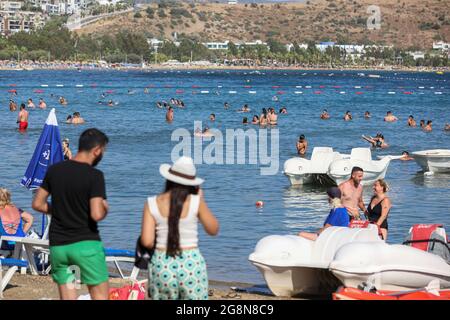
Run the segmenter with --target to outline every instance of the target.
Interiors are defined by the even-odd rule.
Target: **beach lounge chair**
[[[3,298],[3,292],[6,287],[16,271],[17,271],[19,267],[23,267],[24,268],[28,267],[28,262],[24,260],[13,259],[9,258],[0,258],[0,298]],[[7,266],[9,267],[4,276],[3,275],[3,266]]]
[[[124,279],[129,279],[136,280],[140,269],[134,266],[135,259],[135,255],[134,251],[130,250],[117,249],[109,248],[105,248],[106,262],[113,262],[116,268],[120,275]],[[133,268],[131,272],[130,276],[125,276],[119,264],[120,262],[133,263]]]

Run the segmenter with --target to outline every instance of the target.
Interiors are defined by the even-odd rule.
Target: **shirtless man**
[[[10,100],[9,105],[10,111],[13,112],[17,110],[17,104],[12,100]]]
[[[46,103],[45,102],[41,97],[39,103],[39,108],[44,109],[47,107]]]
[[[363,169],[359,167],[353,167],[352,170],[350,179],[340,184],[339,187],[342,195],[341,200],[342,204],[345,206],[350,216],[350,220],[355,219],[359,220],[360,216],[358,208],[362,210],[366,215],[367,211],[365,207],[362,196],[363,192],[363,188],[361,184],[363,177]]]
[[[304,134],[300,135],[299,140],[297,143],[296,148],[297,146],[297,151],[300,156],[304,156],[306,153],[308,145],[308,143],[304,135],[302,135]]]
[[[408,118],[407,125],[410,127],[416,127],[417,125],[415,120],[413,116],[411,114]]]
[[[17,123],[19,123],[19,131],[24,131],[27,129],[28,125],[28,111],[25,110],[25,107],[26,108],[24,103],[22,103],[20,107],[20,111],[18,116]]]
[[[392,111],[388,111],[385,117],[384,116],[384,121],[387,122],[394,122],[398,120],[398,118],[392,114]]]
[[[432,121],[430,120],[428,120],[426,126],[423,127],[423,130],[426,132],[431,132],[432,130]]]
[[[33,102],[31,98],[29,98],[27,104],[28,104],[28,108],[30,108],[34,109],[35,108],[35,104]]]
[[[167,112],[166,115],[166,121],[168,122],[172,122],[174,118],[174,112],[172,107],[169,107]]]
[[[74,112],[73,115],[71,123],[74,124],[81,124],[85,123],[85,121],[81,116],[79,112]]]

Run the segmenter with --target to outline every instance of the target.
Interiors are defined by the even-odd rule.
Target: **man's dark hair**
[[[364,170],[360,167],[356,166],[352,168],[351,174],[353,175],[353,173],[358,172],[364,172]]]
[[[78,149],[78,151],[89,151],[95,147],[100,146],[102,147],[106,145],[109,141],[108,137],[101,131],[95,128],[91,128],[86,130],[80,135]]]

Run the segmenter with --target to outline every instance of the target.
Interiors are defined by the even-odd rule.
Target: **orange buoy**
[[[263,201],[260,201],[260,200],[256,202],[256,207],[258,208],[262,208],[264,205]]]

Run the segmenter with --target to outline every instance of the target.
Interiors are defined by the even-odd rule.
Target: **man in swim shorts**
[[[365,214],[367,211],[363,201],[363,188],[361,184],[363,177],[363,169],[359,167],[353,167],[351,173],[351,177],[346,181],[340,184],[339,188],[342,194],[341,199],[342,204],[346,207],[347,211],[350,216],[350,220],[355,219],[360,219],[360,216],[358,208],[362,210]]]
[[[28,125],[28,111],[26,111],[26,108],[24,103],[22,103],[20,107],[20,111],[18,117],[17,123],[19,123],[19,129],[20,131],[24,131],[27,129]]]

